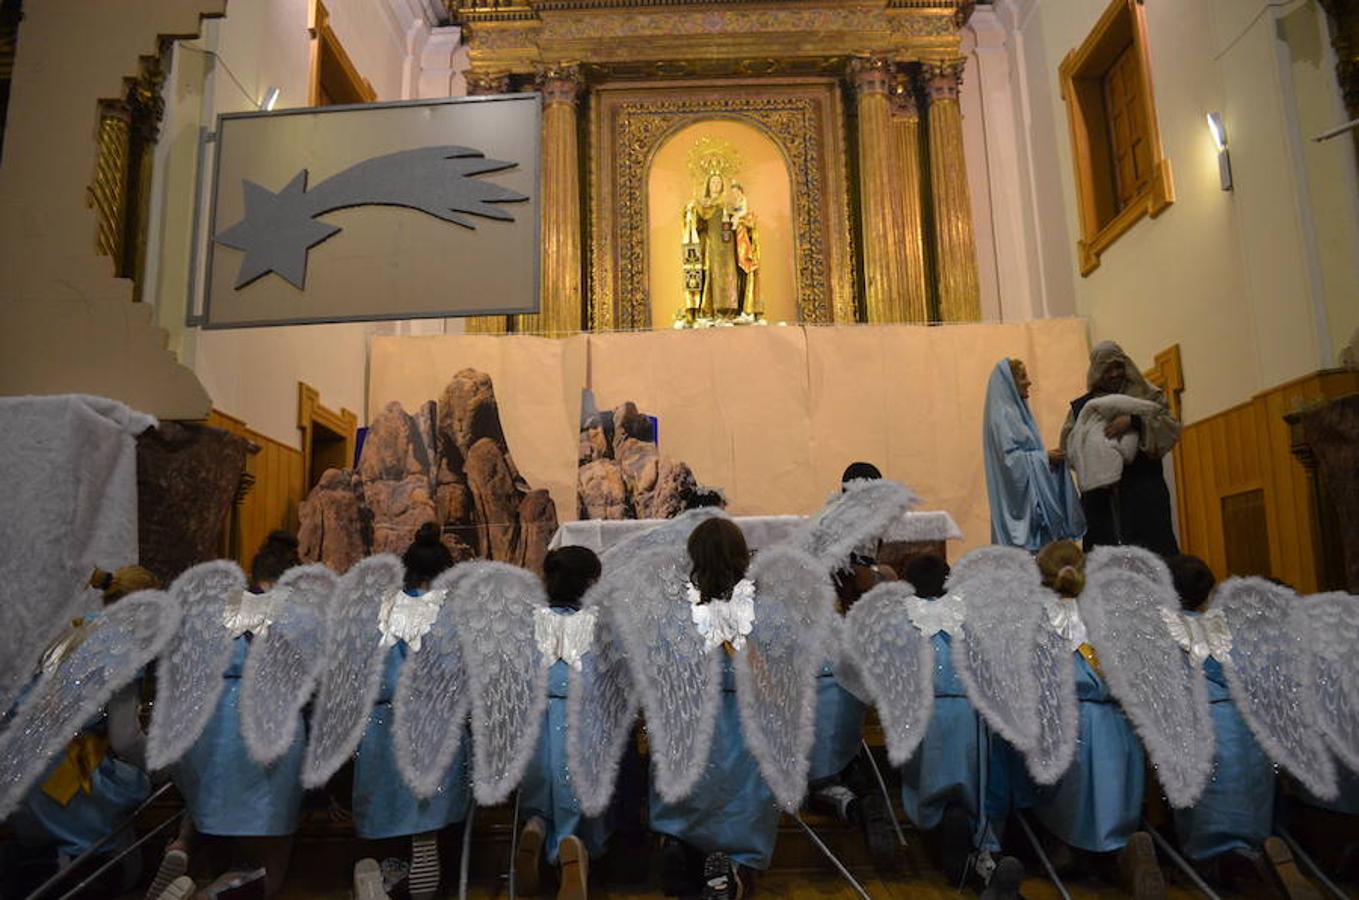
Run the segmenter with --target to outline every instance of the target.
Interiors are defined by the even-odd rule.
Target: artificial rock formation
[[[639,412],[634,402],[627,402],[610,412],[596,413],[581,428],[577,492],[579,518],[596,519],[670,518],[683,511],[699,488],[688,464],[659,455],[651,419]]]
[[[398,402],[389,403],[370,425],[356,470],[329,470],[300,507],[300,550],[305,560],[323,562],[341,572],[369,553],[403,553],[421,524],[432,520],[441,524],[444,542],[456,560],[486,558],[540,570],[548,543],[557,526],[555,506],[546,490],[532,490],[516,469],[505,438],[490,377],[467,368],[456,373],[437,401],[428,401],[414,414],[407,413]]]

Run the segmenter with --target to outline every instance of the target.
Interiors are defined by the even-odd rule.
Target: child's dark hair
[[[717,517],[702,521],[690,535],[687,546],[692,565],[690,579],[699,592],[704,603],[714,599],[729,599],[734,586],[745,576],[750,557],[744,535],[739,527],[729,519]]]
[[[287,570],[301,564],[298,549],[298,539],[291,533],[284,530],[275,530],[269,534],[253,558],[250,571],[251,582],[256,587],[275,584]]]
[[[579,609],[581,598],[586,591],[600,576],[602,569],[598,556],[588,548],[577,546],[567,546],[551,550],[546,556],[544,562],[544,577],[550,605],[554,607]]]
[[[949,565],[943,557],[933,553],[925,553],[914,557],[906,564],[902,578],[914,588],[916,596],[923,598],[939,598],[945,593],[945,584],[951,570]]]
[[[405,568],[404,587],[408,590],[415,590],[426,586],[441,573],[454,565],[454,560],[451,553],[441,540],[441,527],[431,520],[420,526],[402,557],[402,561]]]
[[[842,485],[857,480],[880,480],[882,475],[879,469],[874,465],[867,462],[859,461],[850,464],[843,472],[841,480]]]
[[[1200,610],[1207,601],[1216,584],[1216,577],[1206,563],[1198,557],[1186,554],[1170,556],[1166,561],[1170,571],[1175,589],[1178,595],[1183,609],[1193,611]]]

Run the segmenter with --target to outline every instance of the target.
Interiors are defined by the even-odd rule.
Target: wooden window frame
[[[328,58],[333,59],[352,88],[364,103],[376,102],[376,91],[368,80],[362,76],[329,24],[329,12],[321,1],[315,0],[310,9],[308,28],[310,42],[308,104],[314,107],[322,105],[322,81],[323,61]]]
[[[1061,94],[1067,108],[1082,238],[1077,241],[1081,276],[1086,277],[1099,266],[1101,254],[1143,217],[1156,218],[1175,201],[1170,165],[1162,151],[1151,80],[1144,10],[1137,0],[1113,0],[1082,44],[1066,55],[1059,68]],[[1128,47],[1129,37],[1140,68],[1140,93],[1146,119],[1151,165],[1150,179],[1121,210],[1111,211],[1109,193],[1113,191],[1103,87],[1104,76],[1123,48]]]

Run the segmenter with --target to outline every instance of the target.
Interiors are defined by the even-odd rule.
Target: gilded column
[[[849,70],[857,98],[859,171],[861,206],[861,237],[863,246],[867,321],[871,323],[899,322],[903,320],[901,297],[902,276],[901,231],[897,213],[898,206],[895,172],[895,148],[889,96],[891,78],[890,63],[882,57],[861,57],[852,61]]]
[[[945,322],[980,321],[980,295],[969,193],[966,174],[961,117],[958,95],[964,60],[927,63],[924,70],[930,104],[928,122],[932,198],[934,214],[936,257],[938,266],[939,318]]]
[[[578,66],[572,63],[539,68],[538,85],[543,99],[541,193],[542,227],[540,314],[515,316],[515,332],[559,337],[579,332],[582,326],[581,230],[577,135],[577,97],[582,83]]]
[[[923,180],[921,175],[919,113],[913,84],[905,77],[895,83],[892,96],[893,126],[898,152],[898,179],[899,219],[901,226],[903,254],[902,260],[903,272],[902,293],[904,321],[914,323],[928,323],[929,317],[922,203]]]
[[[507,74],[475,72],[469,70],[465,75],[468,96],[499,94],[509,92],[509,79]],[[505,334],[508,330],[509,316],[479,316],[465,318],[465,331],[469,334]]]

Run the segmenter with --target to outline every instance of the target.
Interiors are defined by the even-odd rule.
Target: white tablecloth
[[[632,536],[656,526],[666,520],[652,519],[633,520],[579,520],[561,524],[551,539],[549,549],[565,546],[583,546],[599,553]],[[890,527],[882,539],[888,541],[941,541],[962,538],[962,533],[952,516],[946,511],[909,512]],[[806,516],[782,515],[769,516],[733,517],[733,521],[741,527],[752,550],[776,543],[785,538],[797,527],[808,521]]]

